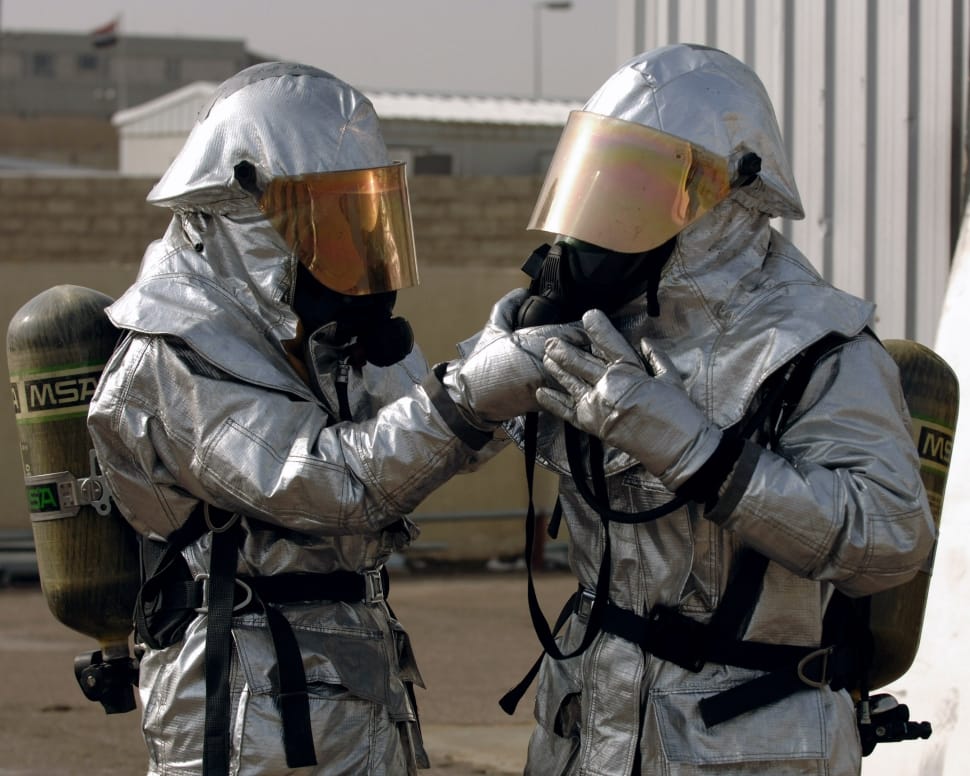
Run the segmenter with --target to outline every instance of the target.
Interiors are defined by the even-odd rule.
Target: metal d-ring
[[[805,684],[811,687],[819,689],[827,686],[830,680],[827,678],[829,657],[834,652],[834,646],[829,646],[811,652],[800,660],[797,667],[797,674],[799,679]],[[823,658],[822,659],[821,681],[811,679],[804,673],[808,663],[819,657]]]

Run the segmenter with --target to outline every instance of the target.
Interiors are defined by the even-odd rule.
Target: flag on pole
[[[92,45],[96,48],[104,48],[116,45],[118,41],[119,33],[119,19],[115,18],[110,22],[95,29],[90,32]]]

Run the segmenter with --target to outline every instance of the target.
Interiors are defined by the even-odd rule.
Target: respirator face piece
[[[358,366],[366,362],[382,367],[397,363],[410,353],[414,345],[413,331],[407,319],[393,314],[397,291],[391,291],[355,296],[338,293],[319,283],[304,265],[298,264],[296,286],[293,300],[293,308],[307,332],[311,333],[326,325],[332,325],[332,343],[339,347],[347,347],[352,362]]]
[[[560,241],[568,247],[566,254],[571,277],[580,285],[596,287],[607,287],[622,284],[628,276],[635,273],[637,263],[646,260],[646,253],[633,255],[620,253],[570,237],[565,237]]]
[[[551,246],[543,245],[530,256],[522,270],[531,277],[530,294],[520,309],[517,323],[519,327],[578,321],[587,310],[598,309],[609,314],[646,291],[648,295],[648,311],[652,315],[657,303],[656,292],[661,272],[675,245],[675,237],[652,249],[636,254],[623,254],[566,236]]]

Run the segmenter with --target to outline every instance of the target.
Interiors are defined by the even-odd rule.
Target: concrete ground
[[[527,610],[525,574],[521,571],[489,572],[483,569],[468,571],[408,571],[400,568],[393,573],[390,600],[395,612],[409,630],[427,689],[417,691],[426,744],[433,765],[427,776],[503,776],[522,773],[527,742],[532,726],[532,693],[528,694],[511,718],[498,707],[497,699],[520,679],[540,652]],[[0,588],[0,660],[3,666],[3,690],[0,694],[0,776],[137,776],[146,770],[138,712],[107,716],[100,705],[85,700],[73,677],[73,656],[98,648],[91,640],[64,627],[51,616],[37,583],[20,583]],[[552,619],[576,584],[567,573],[545,572],[537,575],[537,590],[547,616]]]

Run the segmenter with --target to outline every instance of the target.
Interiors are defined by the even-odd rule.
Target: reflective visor
[[[727,160],[681,139],[636,123],[585,111],[570,112],[527,228],[571,237],[621,253],[638,253],[661,245],[726,197],[730,190]]]
[[[404,163],[397,162],[384,167],[309,174],[276,178],[270,181],[260,199],[259,207],[304,265],[322,285],[343,294],[360,295],[390,291],[416,285],[418,281],[414,241]]]

